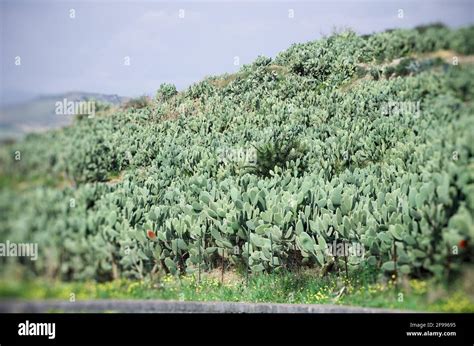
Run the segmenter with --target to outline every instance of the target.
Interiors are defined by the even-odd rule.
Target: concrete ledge
[[[334,305],[302,304],[284,304],[217,302],[192,302],[148,300],[96,300],[71,302],[54,300],[33,301],[15,300],[4,300],[0,302],[0,313],[31,313],[64,312],[68,313],[77,312],[86,312],[90,313],[97,312],[145,313],[413,313],[413,311],[398,310]]]

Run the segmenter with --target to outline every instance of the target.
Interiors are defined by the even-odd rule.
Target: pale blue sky
[[[76,90],[134,96],[146,93],[153,94],[162,82],[171,82],[181,89],[209,75],[235,71],[234,57],[239,56],[241,64],[249,63],[259,55],[274,56],[294,43],[316,39],[337,29],[349,27],[360,33],[369,33],[395,27],[407,27],[439,21],[453,27],[463,26],[474,23],[474,1],[467,0],[423,1],[366,1],[362,0],[298,1],[105,1],[0,0],[1,58],[1,100],[6,103],[19,96],[58,93]],[[397,18],[398,9],[404,9],[404,19]],[[21,66],[15,66],[15,56],[21,56]],[[124,59],[130,56],[130,66],[124,66]],[[70,9],[75,9],[75,19],[70,18]],[[294,19],[288,16],[290,8],[294,10]],[[179,18],[180,9],[184,9],[184,18]]]

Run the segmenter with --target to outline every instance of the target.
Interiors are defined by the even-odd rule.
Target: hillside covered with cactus
[[[141,98],[121,107],[114,106],[91,117],[78,117],[71,126],[41,134],[30,134],[23,140],[3,146],[0,151],[0,242],[37,243],[39,253],[36,262],[17,257],[0,257],[0,271],[9,276],[19,269],[28,275],[72,280],[87,279],[142,278],[152,273],[202,273],[213,269],[232,270],[248,273],[293,271],[305,267],[319,268],[320,272],[355,272],[368,267],[385,276],[437,277],[444,279],[461,272],[472,261],[474,234],[474,47],[474,27],[455,29],[437,25],[360,36],[346,31],[316,41],[293,45],[273,58],[260,57],[234,74],[207,78],[178,93],[173,85],[163,84],[153,99]],[[331,244],[341,244],[355,250],[340,256],[328,250]]]

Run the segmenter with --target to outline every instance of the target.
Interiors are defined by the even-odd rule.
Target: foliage
[[[297,267],[321,267],[331,273],[347,266],[348,273],[369,267],[389,276],[400,272],[416,277],[433,276],[450,279],[472,260],[474,229],[474,147],[473,90],[474,70],[469,65],[414,69],[395,78],[365,79],[346,90],[340,86],[357,78],[357,66],[406,57],[421,52],[457,47],[458,51],[469,52],[471,48],[460,43],[474,27],[455,30],[434,26],[423,31],[395,30],[363,38],[349,32],[291,47],[273,59],[260,58],[218,87],[212,77],[195,84],[163,103],[151,103],[144,97],[106,117],[87,118],[67,128],[25,138],[0,149],[0,174],[3,182],[0,194],[0,242],[38,242],[40,255],[37,261],[1,257],[1,271],[18,261],[33,274],[62,278],[107,280],[116,277],[143,277],[152,272],[199,273],[218,268],[239,268],[253,273],[290,271]],[[240,169],[237,163],[223,165],[219,153],[256,148],[260,149],[254,169]],[[361,243],[365,253],[344,258],[327,253],[327,243]],[[421,112],[384,113],[387,104],[420,103]],[[37,176],[50,177],[57,183],[40,184]],[[169,87],[162,95],[174,94]],[[119,176],[109,182],[112,172]],[[406,69],[418,66],[403,64]]]
[[[146,107],[150,104],[150,100],[148,96],[144,95],[139,97],[130,99],[125,105],[125,109],[141,109]]]
[[[285,134],[277,130],[273,134],[270,142],[264,144],[256,148],[257,154],[257,159],[255,165],[248,167],[251,169],[248,171],[263,177],[270,177],[277,166],[278,167],[284,169],[289,165],[294,166],[296,165],[299,173],[304,173],[304,167],[301,161],[304,157],[304,149],[297,139],[298,133],[294,131]]]
[[[160,85],[160,87],[157,92],[156,98],[159,102],[163,102],[167,101],[177,94],[176,86],[173,84],[164,83]]]
[[[393,308],[401,310],[443,312],[474,312],[474,301],[457,285],[447,290],[431,280],[405,279],[402,287],[397,287],[390,281],[384,283],[369,273],[358,273],[343,282],[335,275],[321,279],[310,272],[299,272],[252,276],[246,286],[244,278],[233,273],[222,278],[216,272],[202,277],[199,282],[195,276],[184,276],[178,278],[169,274],[153,279],[147,278],[141,281],[121,280],[99,283],[89,281],[68,283],[53,281],[38,280],[22,282],[0,281],[0,297],[22,299],[60,299],[69,300],[72,291],[77,301],[98,299],[148,299],[194,301],[221,301],[267,303],[326,304],[351,305],[378,308]],[[429,295],[430,291],[437,291],[435,299]],[[403,293],[403,300],[398,299]]]

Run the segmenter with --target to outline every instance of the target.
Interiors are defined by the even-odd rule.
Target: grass
[[[186,276],[178,277],[167,275],[142,281],[118,280],[104,283],[88,282],[62,282],[41,280],[9,282],[3,279],[0,283],[0,298],[47,299],[81,300],[100,299],[150,299],[196,301],[213,301],[310,304],[335,304],[420,311],[455,312],[474,312],[474,299],[458,285],[449,288],[441,286],[432,280],[401,279],[396,287],[392,281],[375,280],[373,275],[366,273],[346,280],[336,276],[320,277],[311,272],[275,274],[266,274],[251,276],[247,287],[245,278],[233,272],[227,272],[222,283],[219,273],[208,273],[198,282],[195,276]]]
[[[53,175],[43,176],[35,174],[32,174],[28,176],[15,175],[11,174],[4,174],[0,172],[0,189],[6,189],[8,188],[21,191],[29,188],[40,187],[56,187],[60,188],[67,185],[72,185],[71,181],[67,179],[61,175]]]

